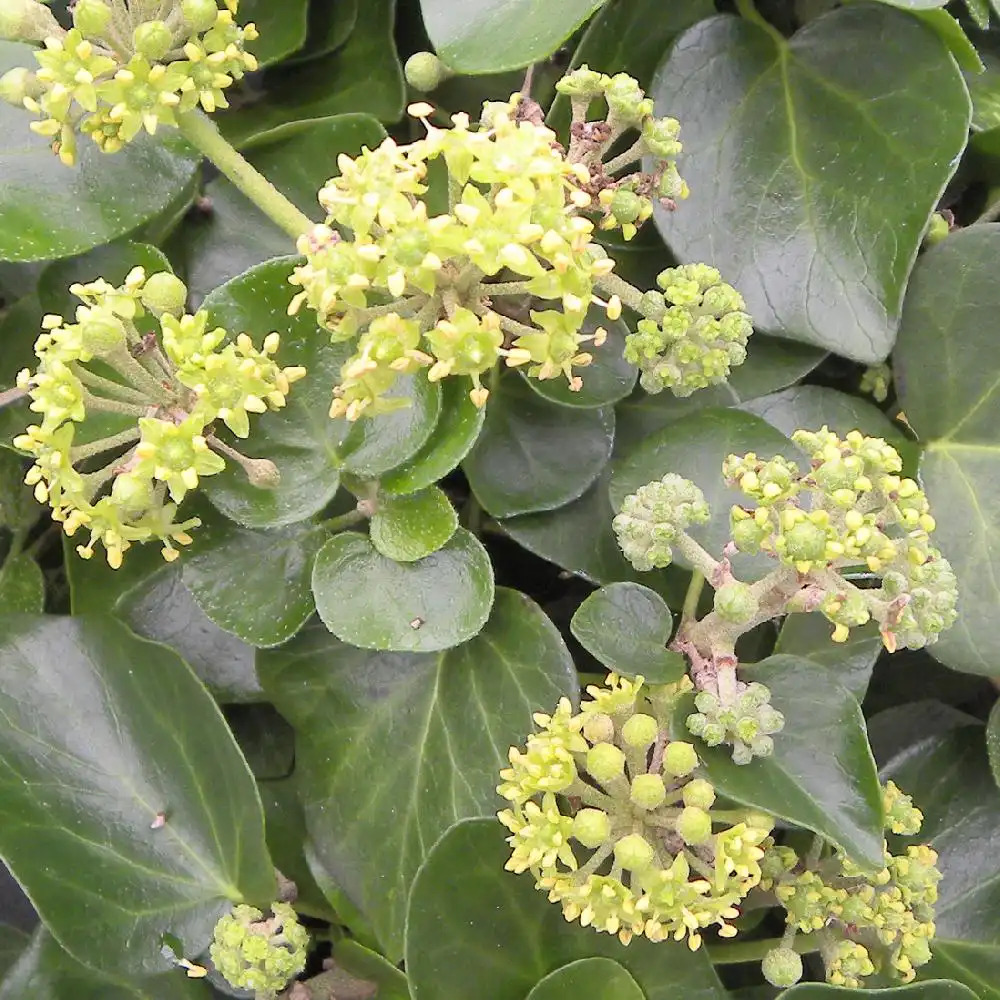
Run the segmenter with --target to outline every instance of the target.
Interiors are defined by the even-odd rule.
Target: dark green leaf
[[[568,964],[542,978],[530,992],[525,1000],[578,1000],[582,995],[592,1000],[645,1000],[645,995],[635,981],[621,965],[607,958],[584,958]]]
[[[395,966],[376,952],[370,951],[354,940],[346,938],[334,944],[334,956],[337,964],[351,973],[370,982],[377,984],[379,1000],[410,1000],[410,996],[406,976]]]
[[[881,792],[861,710],[855,698],[827,672],[791,656],[777,655],[740,670],[742,680],[763,682],[772,692],[772,704],[785,715],[785,728],[774,736],[774,755],[742,766],[732,762],[729,747],[708,748],[698,740],[697,748],[710,781],[725,796],[811,830],[842,848],[858,864],[872,871],[883,866],[883,837]],[[684,699],[677,713],[677,732],[682,735],[687,731],[683,721],[692,709],[690,700]]]
[[[359,0],[315,0],[309,4],[307,37],[305,46],[292,57],[286,61],[286,65],[302,62],[325,55],[341,46],[349,37],[357,22]]]
[[[7,558],[0,570],[0,614],[17,613],[41,613],[44,607],[45,587],[44,576],[36,561],[28,554],[23,553]]]
[[[240,0],[239,17],[241,23],[254,23],[261,37],[247,46],[263,68],[300,49],[306,41],[308,0],[284,0],[279,4],[271,0]]]
[[[1,985],[8,972],[28,945],[30,936],[16,927],[6,924],[0,924],[0,983]]]
[[[262,647],[280,644],[295,634],[315,610],[310,583],[314,561],[323,541],[323,532],[311,523],[267,530],[246,529],[220,516],[206,518],[183,562],[183,582],[206,616],[218,626],[252,645]]]
[[[980,719],[934,698],[920,698],[891,706],[868,716],[869,740],[877,765],[884,765],[912,746],[932,736],[941,735],[964,727],[981,725]]]
[[[422,0],[421,9],[426,29],[435,50],[443,61],[456,72],[467,74],[491,73],[523,67],[531,63],[546,60],[605,0],[564,0],[556,5],[543,0],[472,0],[459,6],[449,0]]]
[[[489,615],[494,596],[493,570],[487,553],[474,535],[459,528],[444,547],[416,562],[398,563],[380,554],[366,537],[349,531],[329,539],[318,553],[312,577],[317,611],[329,630],[343,641],[365,649],[425,652],[447,649],[471,639],[481,630]]]
[[[996,783],[1000,788],[1000,700],[994,703],[988,720],[986,732],[986,741],[989,764]]]
[[[0,524],[16,532],[27,532],[39,519],[43,509],[34,498],[32,489],[22,482],[27,464],[18,454],[7,450],[0,450]]]
[[[711,509],[711,518],[706,524],[689,528],[688,533],[697,540],[716,558],[720,558],[723,547],[730,538],[730,508],[746,499],[740,491],[726,487],[722,477],[723,460],[731,453],[742,454],[753,451],[764,459],[778,454],[802,462],[803,456],[785,436],[758,417],[733,410],[706,409],[674,422],[625,452],[614,462],[609,491],[613,510],[618,511],[626,495],[670,472],[686,477],[701,488]],[[764,575],[775,564],[765,556],[737,554],[732,561],[735,574],[743,580]],[[678,554],[676,564],[692,568]]]
[[[310,629],[284,648],[260,656],[259,669],[264,688],[297,732],[297,767],[309,831],[322,863],[371,921],[390,959],[401,957],[407,892],[417,868],[439,836],[459,818],[492,814],[497,807],[497,773],[511,744],[520,741],[531,726],[531,712],[552,707],[560,696],[574,693],[577,675],[558,632],[533,602],[517,592],[500,590],[492,616],[480,636],[461,646],[433,655],[371,653],[343,645],[321,629]]]
[[[951,236],[923,257],[914,272],[905,305],[898,346],[893,358],[900,403],[925,448],[919,473],[938,524],[932,540],[951,562],[959,583],[959,620],[932,648],[933,655],[951,667],[972,673],[995,674],[1000,660],[1000,638],[995,621],[1000,592],[1000,509],[994,501],[1000,482],[1000,451],[995,434],[1000,418],[1000,362],[991,333],[1000,300],[991,261],[1000,250],[1000,225],[979,225]]]
[[[80,139],[79,165],[69,169],[50,150],[48,140],[28,130],[34,116],[4,103],[0,108],[0,135],[5,136],[0,156],[0,259],[26,261],[71,256],[120,237],[161,212],[191,179],[199,161],[177,134],[165,129],[162,137],[141,136],[119,153],[105,156],[89,139]],[[37,67],[29,46],[0,41],[0,74],[15,66]]]
[[[466,456],[478,437],[486,415],[485,408],[476,407],[469,398],[467,385],[463,379],[446,379],[441,390],[441,411],[436,425],[429,438],[412,457],[380,478],[380,489],[388,493],[399,494],[411,493],[432,485],[453,470]]]
[[[109,973],[124,976],[156,974],[173,967],[161,954],[163,934],[173,935],[193,957],[208,945],[214,924],[230,904],[243,899],[266,906],[274,894],[272,867],[265,847],[262,810],[251,775],[214,702],[183,661],[164,647],[137,639],[113,619],[100,616],[72,618],[5,616],[0,624],[0,658],[4,677],[0,708],[6,723],[0,731],[0,853],[59,942],[80,960]],[[152,827],[162,812],[166,823]]]
[[[976,995],[958,982],[938,981],[924,982],[878,990],[875,995],[886,1000],[976,1000]],[[861,1000],[872,995],[869,989],[850,989],[824,984],[807,984],[803,983],[780,993],[782,1000],[831,1000],[855,998]]]
[[[586,598],[576,611],[571,622],[572,633],[583,646],[609,670],[629,676],[641,675],[651,684],[676,682],[686,671],[686,663],[681,655],[665,648],[674,627],[671,612],[660,595],[644,586],[627,583],[614,583],[595,592]]]
[[[905,285],[928,219],[955,168],[968,135],[969,100],[961,75],[943,42],[909,15],[880,4],[846,5],[808,23],[790,41],[746,19],[720,16],[701,22],[678,40],[652,88],[659,111],[682,121],[685,150],[679,168],[692,179],[692,195],[675,214],[658,213],[657,220],[671,249],[684,261],[708,259],[743,293],[757,325],[865,362],[881,361],[892,347]]]
[[[370,540],[375,549],[384,556],[398,562],[412,562],[423,558],[438,550],[449,541],[458,526],[457,513],[445,494],[438,487],[429,487],[416,493],[395,497],[390,496],[380,498],[370,522]]]
[[[918,18],[931,28],[945,44],[960,67],[969,74],[977,75],[983,72],[985,67],[976,48],[957,19],[943,9],[931,9],[911,12]]]
[[[904,750],[882,772],[913,798],[914,804],[925,814],[919,836],[920,842],[930,842],[939,855],[938,867],[942,873],[935,919],[937,936],[995,944],[1000,938],[1000,799],[986,757],[981,726],[970,726],[944,735],[931,737]]]
[[[723,1000],[727,995],[713,970],[706,948],[693,953],[684,945],[676,942],[654,943],[638,937],[625,948],[612,936],[565,922],[559,907],[546,901],[545,893],[535,889],[530,875],[513,875],[502,868],[509,856],[504,829],[495,819],[478,819],[456,824],[434,847],[416,877],[410,897],[407,922],[406,963],[413,1000],[467,1000],[469,983],[490,983],[490,1000],[522,1000],[541,978],[574,960],[597,957],[612,959],[627,970],[649,1000]]]
[[[482,507],[497,518],[558,508],[578,498],[597,478],[610,456],[614,432],[614,412],[610,408],[572,410],[541,398],[528,388],[519,376],[503,378],[488,400],[485,424],[476,444],[462,464],[471,487]]]
[[[39,332],[43,313],[36,295],[32,294],[20,299],[4,311],[0,324],[0,344],[4,344],[0,356],[0,384],[7,387],[13,386],[20,369],[27,367],[32,369],[38,364],[33,348]],[[12,438],[23,431],[35,418],[34,412],[29,410],[27,399],[0,409],[0,445],[7,449],[12,448]]]
[[[387,123],[396,122],[403,114],[404,92],[402,73],[393,38],[396,0],[366,0],[363,13],[343,47],[321,58],[273,72],[266,77],[265,90],[256,98],[215,117],[227,139],[240,147],[252,139],[286,124],[355,112],[367,114]],[[333,170],[333,160],[327,166]]]
[[[1000,947],[977,944],[963,941],[947,940],[936,937],[932,943],[932,961],[920,969],[922,978],[946,978],[960,981],[974,990],[980,1000],[1000,1000]]]

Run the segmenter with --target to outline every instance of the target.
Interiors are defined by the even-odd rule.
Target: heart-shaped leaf
[[[645,1000],[645,995],[630,974],[621,966],[612,960],[604,958],[585,958],[568,964],[541,979],[529,993],[526,1000],[575,1000],[583,995],[592,1000]]]
[[[489,615],[494,596],[493,570],[487,553],[473,534],[459,528],[442,548],[415,562],[399,563],[380,554],[369,539],[350,531],[329,539],[318,553],[313,573],[313,589],[318,613],[329,630],[341,640],[365,649],[428,652],[454,647],[472,638],[481,630]]]
[[[310,629],[281,649],[259,656],[261,682],[280,711],[296,727],[297,768],[309,832],[321,862],[372,924],[391,960],[402,954],[407,892],[416,870],[440,835],[459,818],[493,814],[499,803],[494,787],[510,745],[524,739],[534,711],[545,710],[576,689],[576,672],[558,632],[536,605],[518,592],[501,590],[489,622],[480,636],[463,645],[434,655],[367,652],[344,645],[321,629]]]
[[[138,639],[111,617],[4,616],[0,623],[0,711],[7,721],[0,731],[0,854],[27,892],[47,927],[73,956],[102,971],[124,977],[156,974],[174,967],[161,953],[165,934],[180,942],[186,955],[196,956],[208,945],[217,919],[236,901],[267,905],[275,896],[273,868],[265,846],[262,810],[253,779],[215,703],[187,666],[167,648]]]
[[[458,525],[457,513],[445,494],[438,487],[430,487],[416,493],[395,497],[382,497],[370,522],[370,540],[376,550],[384,556],[398,562],[412,562],[423,558],[440,549],[453,535]]]
[[[678,167],[691,180],[692,194],[676,213],[657,212],[657,223],[670,247],[682,261],[707,260],[742,292],[757,326],[869,363],[883,359],[892,347],[904,289],[929,216],[956,166],[967,137],[971,107],[961,74],[941,40],[911,16],[882,4],[847,5],[812,20],[788,41],[762,20],[722,16],[702,21],[677,41],[651,88],[659,112],[681,120],[685,150]]]
[[[572,633],[583,646],[609,670],[629,676],[641,675],[651,684],[676,682],[687,670],[682,655],[666,649],[673,627],[672,613],[658,593],[638,584],[624,582],[614,583],[595,592],[586,598],[576,611],[571,622]]]

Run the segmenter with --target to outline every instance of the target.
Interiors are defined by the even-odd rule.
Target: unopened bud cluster
[[[884,867],[873,874],[863,871],[838,850],[807,864],[793,849],[783,846],[768,847],[761,864],[763,875],[760,888],[771,892],[786,911],[787,924],[796,932],[816,934],[829,983],[854,988],[865,986],[865,980],[873,976],[910,983],[915,977],[917,969],[931,959],[930,942],[934,935],[934,910],[940,873],[936,867],[937,855],[929,846],[908,846],[902,854],[894,855],[884,847]],[[923,816],[890,780],[883,791],[887,831],[908,836],[918,833]],[[771,959],[774,986],[791,986],[798,978],[778,978],[787,968],[778,958]]]
[[[7,36],[44,43],[34,54],[39,69],[15,68],[0,78],[0,97],[40,116],[30,128],[52,140],[53,149],[67,165],[75,163],[77,134],[87,135],[106,153],[115,153],[144,130],[152,135],[160,125],[175,126],[178,115],[200,106],[208,111],[229,106],[224,91],[258,65],[244,45],[258,37],[253,23],[240,28],[234,21],[238,0],[227,0],[221,9],[215,0],[181,0],[164,4],[156,0],[78,0],[73,8],[73,27],[67,32],[37,0],[12,0],[20,16],[0,20],[0,28]]]
[[[305,967],[309,940],[308,931],[300,924],[292,907],[286,903],[274,902],[271,907],[271,915],[265,919],[262,911],[241,903],[217,922],[209,954],[216,971],[233,987],[253,992],[256,1000],[272,1000]]]
[[[706,690],[700,691],[694,699],[697,712],[688,716],[686,723],[690,732],[704,740],[708,746],[717,746],[723,743],[732,744],[732,758],[736,764],[747,764],[755,757],[767,757],[773,753],[773,734],[780,732],[784,725],[784,715],[770,704],[771,691],[763,684],[738,682],[736,694],[732,700],[726,702],[716,693]]]
[[[222,454],[240,463],[256,486],[275,486],[277,471],[269,461],[247,459],[213,435],[216,420],[242,439],[249,433],[249,415],[283,407],[290,385],[306,373],[299,367],[280,368],[272,359],[280,344],[277,333],[268,334],[260,351],[244,333],[230,341],[226,329],[209,327],[207,312],[185,313],[186,289],[180,280],[166,271],[147,276],[142,268],[134,268],[119,288],[101,279],[69,289],[82,303],[71,323],[56,315],[47,315],[35,347],[38,367],[20,372],[17,385],[31,397],[30,408],[42,418],[14,440],[14,445],[36,459],[26,478],[39,502],[48,502],[67,535],[89,531],[90,539],[76,550],[87,559],[100,541],[113,568],[120,566],[123,554],[135,542],[159,539],[168,562],[179,555],[174,543],[189,544],[189,530],[200,523],[197,518],[177,520],[177,506],[204,476],[215,475],[227,466]]]
[[[735,936],[739,903],[761,879],[760,865],[773,823],[769,816],[747,810],[738,817],[713,813],[716,794],[712,784],[699,775],[699,760],[691,743],[669,739],[668,725],[677,696],[690,688],[690,683],[646,687],[641,677],[631,680],[610,674],[605,688],[591,687],[579,713],[574,714],[568,700],[563,698],[552,715],[535,715],[540,730],[529,738],[525,749],[512,748],[498,791],[511,805],[498,816],[511,833],[508,871],[530,872],[551,901],[561,905],[565,918],[616,936],[626,945],[637,934],[654,941],[686,939],[692,951],[700,947],[702,930],[713,925],[722,937]]]

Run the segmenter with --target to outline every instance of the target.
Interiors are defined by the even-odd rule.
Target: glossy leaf
[[[4,678],[0,708],[7,722],[0,732],[0,852],[57,940],[77,959],[118,976],[149,975],[170,970],[173,964],[160,953],[164,934],[180,941],[186,954],[197,955],[208,945],[215,922],[231,903],[243,899],[267,905],[274,893],[272,868],[264,842],[263,815],[252,777],[217,707],[186,665],[167,648],[135,638],[125,627],[105,616],[75,618],[6,616],[0,622],[0,657]],[[162,828],[152,828],[160,812],[166,815]]]
[[[645,1000],[645,995],[635,981],[622,966],[609,959],[601,958],[588,958],[575,961],[549,974],[537,983],[525,1000],[576,1000],[583,995],[593,1000]]]
[[[469,398],[467,386],[462,379],[446,379],[441,388],[441,411],[436,425],[428,438],[416,453],[400,465],[379,478],[380,489],[390,494],[403,494],[412,493],[432,485],[453,470],[466,456],[478,437],[486,415],[485,408],[476,407]]]
[[[923,978],[946,978],[956,980],[971,988],[980,1000],[1000,1000],[1000,947],[934,937],[932,944],[932,960],[920,970]]]
[[[430,487],[417,493],[399,497],[385,497],[380,499],[370,522],[370,540],[375,549],[384,556],[398,562],[412,562],[423,558],[440,549],[453,536],[458,525],[457,513],[445,494],[438,487]]]
[[[531,715],[575,691],[577,676],[557,630],[531,601],[517,592],[501,590],[489,622],[480,636],[463,645],[437,654],[372,653],[343,645],[321,629],[310,629],[282,649],[260,655],[261,682],[280,711],[296,727],[297,767],[308,829],[321,861],[354,903],[365,912],[391,960],[401,958],[407,893],[415,872],[439,836],[459,818],[492,814],[499,805],[494,786],[510,745],[520,742],[532,726]]]
[[[1000,700],[997,700],[991,710],[986,729],[986,741],[989,764],[996,783],[1000,788]]]
[[[447,0],[421,0],[421,11],[427,31],[436,52],[451,69],[464,74],[494,73],[522,67],[548,58],[606,0],[563,0],[558,5],[541,0],[470,0],[461,6]]]
[[[976,1000],[976,994],[960,983],[937,980],[878,990],[877,996],[886,1000]],[[854,998],[861,1000],[872,995],[869,989],[851,989],[833,986],[828,984],[802,983],[780,993],[781,1000],[833,1000]]]
[[[669,113],[683,123],[685,150],[678,167],[695,180],[690,197],[675,214],[658,213],[657,220],[672,251],[684,261],[709,260],[742,292],[757,326],[869,363],[883,359],[893,345],[905,285],[928,219],[955,168],[966,141],[970,110],[963,80],[945,45],[927,28],[904,13],[882,5],[849,5],[812,20],[790,40],[747,19],[722,16],[700,22],[679,40],[658,73],[653,89],[659,113]]]
[[[29,613],[38,614],[43,610],[45,594],[45,580],[38,563],[28,554],[22,553],[15,556],[8,556],[0,570],[0,614],[17,613]]]
[[[240,23],[255,23],[260,37],[248,46],[262,68],[270,65],[301,48],[306,38],[308,0],[284,0],[279,5],[270,0],[241,0],[239,11]]]
[[[485,510],[497,517],[555,509],[576,499],[595,481],[610,456],[614,431],[614,412],[610,409],[570,409],[543,399],[530,390],[519,376],[507,375],[490,397],[483,429],[474,447],[462,465],[475,496]]]
[[[411,1000],[406,977],[404,973],[379,954],[366,948],[353,939],[344,938],[334,944],[334,959],[340,967],[361,978],[378,986],[378,1000]]]
[[[0,134],[5,137],[0,153],[0,260],[27,261],[70,256],[120,237],[160,213],[192,178],[199,160],[175,132],[165,129],[160,137],[141,136],[116,155],[104,155],[88,138],[80,141],[78,166],[69,169],[49,149],[49,141],[28,129],[35,116],[4,103],[0,107]],[[29,46],[0,41],[0,74],[16,66],[37,67]]]
[[[633,583],[614,583],[595,592],[586,598],[577,610],[571,622],[572,633],[583,646],[609,670],[629,676],[641,675],[651,684],[675,682],[686,673],[686,662],[680,654],[666,649],[673,627],[672,614],[661,596],[646,587]]]
[[[785,715],[785,727],[774,736],[774,755],[740,766],[732,762],[730,747],[711,748],[695,741],[709,780],[727,797],[819,833],[845,851],[859,865],[871,871],[882,867],[883,841],[881,792],[861,710],[853,696],[827,673],[788,655],[776,655],[740,670],[742,680],[763,682],[772,692],[772,704]],[[676,715],[676,732],[686,734],[685,718],[692,710],[692,702],[685,698]]]
[[[325,542],[316,559],[312,582],[317,611],[329,630],[341,640],[365,649],[428,652],[454,647],[472,638],[481,630],[489,615],[494,596],[493,570],[487,553],[474,535],[460,528],[441,549],[415,562],[398,563],[380,554],[368,539],[352,531],[337,535]]]
[[[502,867],[509,857],[504,828],[494,819],[476,819],[457,824],[438,841],[418,873],[411,893],[407,917],[406,964],[413,1000],[467,1000],[469,983],[490,983],[490,1000],[522,1000],[542,977],[575,960],[599,957],[613,960],[626,969],[649,1000],[723,1000],[727,995],[713,970],[706,948],[693,953],[684,945],[676,942],[653,943],[637,937],[625,948],[613,936],[565,922],[559,907],[547,901],[544,893],[534,888],[530,874],[514,875]]]
[[[920,464],[920,476],[938,525],[932,540],[951,562],[959,583],[960,618],[931,649],[934,656],[955,669],[988,675],[995,674],[1000,657],[1000,638],[995,627],[996,607],[1000,597],[1000,507],[996,502],[1000,480],[1000,449],[995,436],[1000,417],[1000,362],[990,332],[1000,301],[990,262],[1000,248],[1000,225],[978,226],[950,237],[923,257],[914,273],[906,301],[897,349],[893,357],[900,403],[925,448]]]
[[[357,21],[359,0],[325,0],[325,2],[313,2],[309,3],[307,37],[305,46],[296,53],[293,58],[286,60],[286,65],[297,63],[323,56],[341,46],[349,37]]]
[[[753,451],[764,459],[780,454],[792,460],[803,461],[803,455],[785,436],[758,417],[733,410],[706,409],[674,422],[622,454],[614,463],[609,489],[612,507],[617,513],[626,495],[669,472],[684,476],[700,487],[711,510],[710,520],[704,525],[691,526],[687,532],[717,558],[730,537],[730,508],[746,499],[740,491],[726,487],[722,477],[723,462],[730,453],[743,454]],[[773,567],[774,561],[762,555],[749,556],[739,553],[732,560],[735,574],[742,579],[757,578]],[[691,568],[679,554],[675,554],[676,564]]]

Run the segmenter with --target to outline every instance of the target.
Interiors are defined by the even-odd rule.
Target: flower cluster
[[[177,521],[177,506],[201,479],[225,469],[224,455],[242,464],[253,484],[275,486],[277,470],[268,460],[250,460],[214,436],[213,424],[220,420],[239,438],[249,433],[249,414],[283,407],[291,383],[306,374],[301,367],[280,368],[272,359],[280,344],[277,333],[268,334],[260,351],[244,333],[230,341],[224,328],[209,329],[208,313],[185,314],[186,287],[168,271],[147,276],[142,268],[134,268],[119,288],[101,279],[69,289],[82,303],[71,323],[56,315],[46,315],[36,346],[37,369],[21,371],[17,385],[31,397],[30,408],[42,418],[14,440],[14,445],[36,459],[25,480],[70,537],[83,528],[91,538],[76,550],[89,559],[97,542],[104,544],[109,564],[116,569],[132,542],[159,539],[168,562],[179,555],[173,543],[188,544],[198,518]],[[111,459],[96,469],[91,461],[100,455]]]
[[[790,937],[796,932],[816,934],[830,984],[856,988],[864,985],[865,978],[875,975],[910,983],[915,977],[915,970],[931,958],[929,943],[934,934],[933,916],[940,873],[936,867],[937,855],[929,846],[908,846],[902,854],[894,855],[884,848],[884,867],[873,875],[862,871],[839,850],[820,857],[813,863],[804,863],[790,847],[770,847],[761,863],[763,873],[760,888],[771,891],[785,909]],[[911,836],[919,831],[923,816],[890,780],[885,788],[886,830]],[[793,980],[774,983],[783,986],[792,985]]]
[[[771,691],[763,684],[738,682],[735,697],[725,702],[716,692],[701,690],[695,697],[696,712],[687,717],[686,724],[690,732],[704,740],[708,746],[716,746],[726,742],[733,746],[732,758],[736,764],[747,764],[755,757],[767,757],[773,753],[773,735],[784,727],[784,715],[770,704]]]
[[[676,699],[691,683],[646,687],[641,677],[631,680],[610,674],[605,688],[591,687],[579,713],[574,714],[567,698],[560,702],[553,715],[535,715],[540,731],[530,737],[524,750],[512,748],[498,791],[511,805],[498,816],[511,833],[508,842],[513,850],[506,869],[518,873],[529,871],[550,901],[559,903],[566,918],[617,936],[625,945],[637,934],[655,941],[686,938],[692,951],[700,946],[702,929],[715,925],[723,938],[735,935],[739,903],[761,879],[760,865],[773,823],[768,816],[746,810],[713,811],[716,794],[712,784],[699,775],[699,760],[692,744],[669,739],[668,725]]]
[[[216,970],[230,985],[243,990],[253,991],[257,1000],[272,1000],[305,966],[309,936],[290,905],[276,901],[271,907],[271,916],[265,919],[261,911],[248,905],[240,904],[217,922],[209,953]]]
[[[52,139],[53,149],[67,165],[75,162],[77,134],[88,135],[106,153],[116,152],[143,130],[153,134],[160,125],[177,126],[178,116],[199,106],[209,111],[228,106],[224,91],[258,64],[244,46],[258,36],[252,23],[240,28],[234,21],[238,0],[227,0],[222,10],[214,0],[185,0],[169,5],[146,0],[112,3],[107,0],[78,0],[73,9],[74,26],[66,32],[51,16],[37,39],[45,44],[35,52],[37,71],[17,67],[0,79],[0,96],[40,116],[30,127],[36,132]],[[23,22],[33,25],[38,16],[30,14],[38,0],[16,0],[25,9]]]
[[[625,358],[640,367],[640,385],[652,395],[669,387],[678,397],[686,397],[698,389],[723,382],[733,367],[741,364],[747,357],[746,346],[753,329],[743,298],[733,287],[721,281],[718,270],[703,264],[690,264],[664,270],[656,277],[662,293],[651,291],[645,294],[646,318],[638,320],[637,331],[626,338]]]

